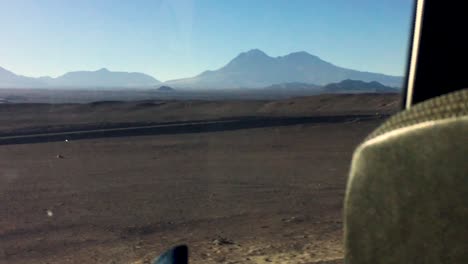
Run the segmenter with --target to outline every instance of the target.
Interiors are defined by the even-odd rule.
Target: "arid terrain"
[[[399,107],[399,95],[362,94],[358,95],[323,95],[271,101],[265,100],[164,100],[124,102],[110,101],[85,104],[0,104],[0,263],[147,263],[163,251],[177,244],[188,244],[192,263],[343,263],[342,231],[342,206],[348,171],[353,150],[367,135]],[[148,126],[175,123],[174,128],[163,133],[129,134],[110,137],[104,135],[74,140],[67,132]],[[68,140],[47,140],[47,136],[32,144],[19,141],[12,145],[1,139],[18,135],[27,135],[57,133]],[[196,130],[187,129],[186,123],[193,122],[217,122],[216,129],[210,129],[205,125],[199,125]],[[238,120],[229,126],[219,122]],[[252,118],[267,125],[255,125]],[[295,117],[298,122],[287,122]]]

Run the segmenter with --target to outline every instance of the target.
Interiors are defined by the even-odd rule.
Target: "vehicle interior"
[[[427,0],[417,2],[414,31],[408,70],[405,110],[391,118],[369,135],[354,153],[345,202],[345,225],[346,263],[464,263],[468,261],[467,246],[468,227],[467,223],[468,165],[466,156],[468,137],[468,77],[460,65],[468,58],[466,47],[467,42],[459,33],[467,23],[461,19],[467,10],[463,3],[454,4]]]

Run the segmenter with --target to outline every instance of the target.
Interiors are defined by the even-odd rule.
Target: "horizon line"
[[[51,75],[42,75],[38,76],[26,75],[20,73],[14,72],[0,65],[1,69],[8,71],[18,76],[26,77],[31,78],[37,79],[42,78],[50,78],[55,79],[60,77],[66,74],[74,72],[97,72],[103,70],[114,73],[138,73],[148,75],[156,80],[161,83],[165,83],[170,81],[174,81],[191,78],[195,77],[205,72],[210,71],[215,71],[220,69],[227,65],[230,62],[241,55],[247,53],[254,51],[258,51],[262,53],[271,58],[275,58],[275,59],[288,56],[292,54],[303,53],[317,58],[323,61],[331,64],[337,67],[344,68],[361,72],[369,73],[373,73],[385,75],[393,77],[404,77],[404,75],[397,75],[379,72],[370,71],[366,70],[360,70],[352,68],[348,68],[341,66],[337,65],[333,63],[323,59],[319,56],[310,53],[304,50],[290,52],[284,55],[272,56],[262,50],[258,48],[253,48],[248,50],[238,53],[235,57],[231,59],[219,68],[212,70],[205,70],[198,73],[192,76],[186,77],[181,77],[162,80],[155,76],[141,71],[110,70],[108,66],[102,66],[95,70],[75,70],[67,71],[61,74],[55,76]]]

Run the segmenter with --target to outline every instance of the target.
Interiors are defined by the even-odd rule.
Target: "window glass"
[[[192,263],[343,263],[342,208],[349,166],[354,148],[374,129],[399,109],[405,69],[413,2],[409,0],[251,1],[178,0],[126,1],[95,0],[69,1],[0,0],[0,263],[150,263],[158,254],[175,245],[188,244]]]

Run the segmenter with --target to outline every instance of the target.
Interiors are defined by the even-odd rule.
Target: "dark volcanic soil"
[[[146,263],[166,248],[183,242],[190,246],[191,263],[340,263],[343,256],[341,212],[348,168],[353,150],[368,133],[384,120],[376,118],[372,120],[335,123],[310,123],[285,126],[173,135],[161,135],[0,146],[0,263]],[[272,114],[286,102],[263,102],[263,109],[268,106]],[[25,127],[26,122],[14,122],[14,118],[10,118],[13,127]],[[25,110],[18,120],[30,119]],[[113,106],[107,106],[106,116],[111,116]],[[368,113],[382,110],[377,105]],[[301,108],[300,101],[289,101]],[[296,110],[298,115],[309,114]],[[4,128],[9,129],[10,125],[2,123]],[[164,117],[154,116],[150,121]]]

